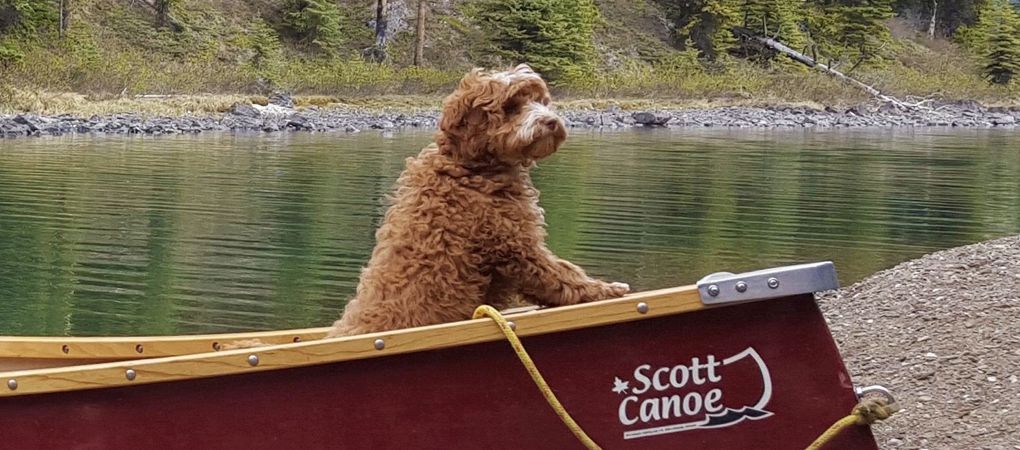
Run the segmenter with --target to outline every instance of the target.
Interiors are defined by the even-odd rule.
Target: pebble
[[[936,449],[1016,449],[1020,442],[1016,412],[1020,410],[1020,380],[1015,368],[1020,367],[1020,351],[1015,331],[1020,328],[1020,280],[1015,275],[1020,272],[1020,236],[1014,236],[942,251],[891,267],[843,289],[820,294],[818,299],[824,314],[838,325],[831,329],[856,386],[879,384],[891,390],[904,408],[872,429],[881,448]],[[867,325],[863,318],[875,320]]]

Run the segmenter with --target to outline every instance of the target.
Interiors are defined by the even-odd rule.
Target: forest
[[[1017,101],[1020,69],[1020,5],[1008,0],[283,0],[0,0],[0,104],[31,100],[42,93],[71,92],[93,96],[196,94],[265,94],[278,89],[309,96],[375,98],[390,95],[433,96],[447,91],[470,66],[499,67],[526,61],[541,72],[561,95],[573,98],[735,99],[761,101],[854,102],[866,97],[861,91],[817,72],[762,43],[764,38],[779,42],[823,64],[894,95],[1009,103]]]

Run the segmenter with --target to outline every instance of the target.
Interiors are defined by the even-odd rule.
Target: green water
[[[356,286],[359,270],[370,252],[383,198],[404,161],[430,140],[430,134],[364,134],[208,135],[151,138],[123,136],[0,140],[0,335],[112,335],[217,332],[319,326],[330,324]],[[598,276],[625,282],[640,290],[692,283],[709,272],[751,270],[792,263],[834,260],[843,284],[928,252],[1020,232],[1020,133],[1013,131],[737,131],[666,130],[602,133],[575,132],[564,148],[534,173],[548,218],[551,248]]]

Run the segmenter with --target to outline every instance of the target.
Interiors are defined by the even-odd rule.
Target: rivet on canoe
[[[213,350],[216,351],[220,351],[221,349],[221,345],[217,342],[213,342],[212,345]]]
[[[15,390],[18,388],[18,384],[17,380],[12,378],[7,381],[7,385],[10,390]]]
[[[748,286],[745,282],[741,281],[740,281],[735,284],[735,288],[737,292],[743,293],[743,292],[747,291]]]
[[[507,323],[510,329],[515,331],[516,330],[516,326],[515,322],[511,321],[508,321]]]
[[[714,284],[707,287],[707,291],[710,296],[714,297],[719,295],[720,291],[719,287]]]
[[[137,375],[135,370],[131,369],[127,369],[125,372],[125,376],[127,380],[131,381],[135,380]]]
[[[383,350],[385,347],[385,342],[384,340],[380,338],[381,339],[377,339],[374,341],[374,345],[375,349],[379,350]]]
[[[301,337],[299,336],[297,336],[293,338],[293,341],[294,343],[301,342]]]
[[[65,344],[65,345],[62,346],[61,350],[64,354],[68,354],[70,350],[69,346]]]
[[[767,280],[767,284],[771,289],[775,289],[779,287],[780,283],[778,279],[773,277]]]
[[[259,359],[257,355],[253,354],[248,356],[248,362],[250,366],[257,366],[259,363]]]
[[[135,348],[136,352],[139,353],[143,353],[144,349],[143,345],[141,344],[137,344]]]
[[[641,302],[636,305],[637,312],[641,314],[645,314],[647,313],[649,309],[648,304],[644,302]]]

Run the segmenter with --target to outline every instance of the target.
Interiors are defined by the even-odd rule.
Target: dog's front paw
[[[629,284],[618,282],[608,282],[600,280],[593,280],[593,282],[587,286],[586,290],[582,294],[579,303],[583,303],[604,300],[621,297],[627,294],[630,290]]]
[[[609,284],[609,288],[610,292],[613,297],[620,297],[625,295],[630,292],[630,288],[629,284],[620,282],[613,282]]]

